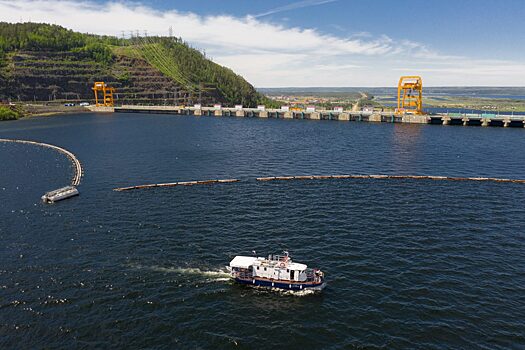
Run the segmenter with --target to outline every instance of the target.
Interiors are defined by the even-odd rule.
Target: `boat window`
[[[291,270],[287,269],[287,273],[291,272],[289,271]]]
[[[265,266],[264,271],[267,271],[267,268]]]
[[[259,266],[257,266],[257,270],[259,270]]]

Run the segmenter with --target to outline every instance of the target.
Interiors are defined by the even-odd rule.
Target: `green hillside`
[[[29,101],[91,100],[93,95],[91,89],[94,81],[104,81],[117,89],[119,103],[169,104],[222,103],[226,105],[241,104],[248,106],[254,106],[259,103],[272,104],[264,96],[256,92],[253,86],[231,70],[209,60],[200,52],[192,48],[179,38],[163,37],[136,37],[127,39],[78,33],[56,25],[29,23],[11,24],[0,21],[0,100]]]

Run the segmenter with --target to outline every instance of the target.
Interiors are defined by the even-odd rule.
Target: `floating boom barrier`
[[[0,142],[18,143],[25,144],[29,144],[48,148],[53,149],[67,156],[72,163],[75,170],[74,176],[71,181],[71,186],[77,186],[80,184],[83,174],[83,170],[80,162],[74,154],[67,150],[63,148],[53,145],[39,142],[23,140],[9,139],[0,139]]]
[[[296,176],[265,177],[256,178],[257,181],[267,182],[272,181],[310,180],[335,179],[403,179],[426,180],[458,181],[482,181],[489,182],[512,183],[525,183],[525,179],[512,179],[502,178],[480,177],[458,177],[414,175],[390,175],[379,174],[375,175],[318,175]]]
[[[426,180],[457,181],[468,181],[510,183],[520,183],[525,184],[525,179],[489,178],[491,177],[458,177],[414,175],[386,175],[382,174],[370,175],[360,175],[355,174],[351,175],[315,175],[293,176],[263,177],[256,178],[256,181],[264,182],[277,181],[310,180],[341,179],[403,179]],[[133,186],[128,187],[116,188],[113,190],[120,192],[141,189],[165,187],[188,186],[239,182],[242,180],[236,179],[224,179],[222,180],[214,180],[192,181],[152,184]]]
[[[197,185],[205,185],[212,184],[229,183],[238,182],[241,180],[235,179],[222,179],[218,180],[210,180],[192,181],[178,182],[168,183],[152,184],[133,186],[128,187],[116,188],[113,190],[119,192],[140,189],[154,188],[163,187],[190,186]]]

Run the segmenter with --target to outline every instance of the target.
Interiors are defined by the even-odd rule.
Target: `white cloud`
[[[424,76],[433,76],[432,85],[454,85],[463,86],[468,85],[491,86],[523,86],[523,82],[525,77],[525,64],[501,60],[475,60],[459,57],[461,58],[453,58],[445,62],[436,63],[430,67],[426,65],[418,64],[393,69],[401,74],[404,74],[415,71]]]
[[[321,5],[338,1],[339,0],[304,0],[277,7],[259,14],[252,16],[256,18],[267,16],[274,14],[301,8]]]
[[[53,0],[0,0],[0,21],[17,22],[21,20],[26,21],[54,23],[79,31],[120,36],[122,31],[147,30],[150,35],[167,35],[171,26],[175,35],[202,49],[217,62],[231,68],[257,86],[392,86],[396,84],[400,73],[423,74],[427,85],[522,85],[525,80],[525,70],[520,63],[497,61],[488,63],[466,57],[441,54],[423,44],[407,40],[396,40],[386,35],[376,37],[364,31],[347,37],[325,34],[311,28],[301,28],[265,21],[252,16],[241,18],[223,15],[205,16],[173,10],[161,12],[137,3],[111,2],[102,5],[90,1]],[[292,6],[306,7],[329,2],[325,0],[299,1],[273,10],[280,13]]]

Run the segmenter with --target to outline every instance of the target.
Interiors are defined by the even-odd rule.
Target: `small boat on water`
[[[287,251],[282,255],[269,255],[268,258],[251,256],[236,256],[227,267],[235,281],[239,283],[254,286],[296,291],[309,290],[322,290],[326,285],[322,270],[309,268],[305,264],[293,262],[292,261]]]
[[[76,187],[72,186],[65,186],[67,187],[60,188],[56,190],[52,191],[46,193],[41,197],[44,202],[48,203],[52,203],[69,198],[80,194]]]

